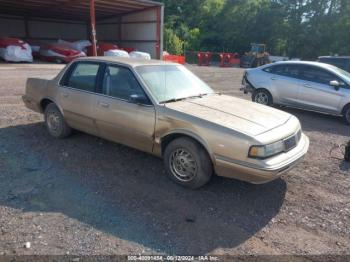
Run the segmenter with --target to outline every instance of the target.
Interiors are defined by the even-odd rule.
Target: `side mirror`
[[[335,90],[339,90],[341,85],[337,80],[334,80],[330,81],[330,86],[332,86]]]
[[[133,94],[131,95],[130,96],[129,101],[136,104],[143,105],[148,105],[149,103],[149,101],[147,97],[143,95]]]

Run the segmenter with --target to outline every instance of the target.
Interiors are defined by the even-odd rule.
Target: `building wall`
[[[24,20],[20,18],[10,17],[0,17],[0,37],[21,37],[19,38],[25,37],[25,24]]]
[[[161,56],[161,51],[157,55],[157,51],[162,49],[162,35],[159,31],[157,19],[159,18],[156,8],[146,10],[108,19],[102,21],[98,21],[96,25],[97,37],[97,41],[115,43],[122,47],[129,47],[137,49],[139,51],[150,53],[153,59]],[[32,39],[47,42],[56,41],[60,39],[69,41],[90,39],[88,28],[90,26],[84,22],[61,20],[32,18],[26,21],[23,17],[18,17],[3,15],[0,14],[0,37],[16,37],[24,39]],[[160,44],[157,43],[160,37]]]
[[[156,45],[157,45],[157,11],[155,8],[140,12],[134,13],[127,15],[122,16],[121,33],[121,44],[130,47],[136,48],[137,50],[147,52],[151,54],[152,58],[156,58],[158,57]]]
[[[53,41],[59,39],[71,40],[86,39],[87,37],[87,25],[83,23],[76,22],[64,20],[51,20],[35,19],[35,18],[27,20],[27,25],[28,35],[26,35],[26,25],[25,21],[23,17],[0,17],[0,37],[6,37],[4,36],[13,37],[34,39],[45,40],[51,40]]]

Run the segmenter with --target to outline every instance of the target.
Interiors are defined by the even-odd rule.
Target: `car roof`
[[[279,61],[272,64],[268,64],[271,65],[278,65],[276,64],[281,65],[288,64],[305,65],[310,65],[320,67],[325,69],[329,69],[333,68],[333,66],[329,64],[320,62],[310,61]]]
[[[129,58],[113,56],[98,56],[94,57],[86,57],[77,59],[74,61],[94,61],[111,63],[112,62],[129,66],[134,67],[146,65],[178,65],[180,64],[160,60],[150,59],[152,60],[145,59]]]

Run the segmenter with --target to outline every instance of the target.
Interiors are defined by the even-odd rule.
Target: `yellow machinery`
[[[266,45],[264,44],[260,44],[252,43],[251,46],[251,50],[241,57],[240,66],[246,68],[257,67],[265,64],[270,63],[269,57],[269,53],[267,52],[266,51]]]

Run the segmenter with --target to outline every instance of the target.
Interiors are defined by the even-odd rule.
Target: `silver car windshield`
[[[196,76],[190,71],[183,66],[179,65],[148,65],[144,66],[140,66],[136,67],[136,70],[143,80],[147,85],[153,95],[156,99],[158,103],[164,103],[198,96],[198,97],[209,94],[213,94],[214,92],[211,88]]]

